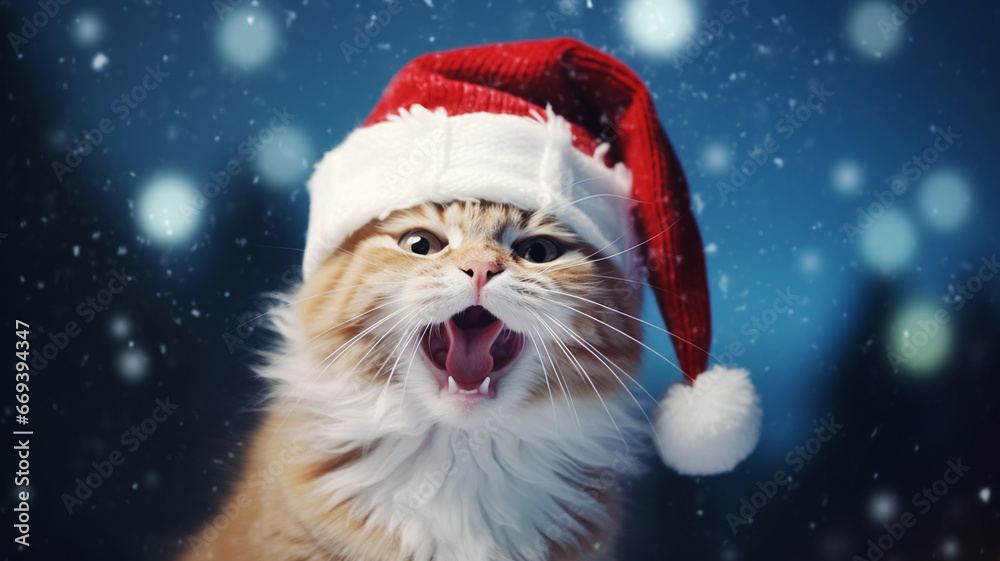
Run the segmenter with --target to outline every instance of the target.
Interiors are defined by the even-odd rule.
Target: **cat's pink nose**
[[[497,274],[502,273],[502,269],[497,263],[489,263],[478,261],[468,261],[461,267],[464,273],[471,277],[477,291],[480,291],[487,282]]]

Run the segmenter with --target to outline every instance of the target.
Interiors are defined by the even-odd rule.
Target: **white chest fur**
[[[316,461],[361,449],[366,452],[357,460],[319,477],[313,490],[330,508],[348,502],[353,515],[400,537],[405,556],[416,561],[495,561],[547,559],[550,543],[593,552],[593,559],[601,559],[613,551],[614,543],[595,543],[583,525],[604,529],[614,524],[602,501],[602,493],[616,493],[620,482],[641,472],[643,459],[649,454],[649,426],[628,394],[573,399],[572,404],[560,399],[534,404],[487,403],[470,423],[442,422],[415,399],[398,400],[375,385],[336,382],[333,374],[303,384],[303,373],[315,372],[314,366],[291,352],[261,373],[277,382],[277,403],[312,417],[300,435],[311,451],[301,458]]]

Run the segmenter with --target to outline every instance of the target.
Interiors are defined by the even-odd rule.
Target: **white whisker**
[[[553,418],[553,423],[558,424],[558,417],[552,392],[548,374],[541,356],[541,351],[535,338],[529,331],[527,334],[531,341],[535,349],[537,355],[539,359],[539,363],[542,369],[544,380],[552,406]]]
[[[580,420],[571,394],[568,390],[568,379],[564,385],[565,374],[560,373],[559,369],[551,355],[548,348],[544,343],[544,339],[536,324],[533,328],[537,334],[542,347],[552,368],[555,378],[568,403],[569,403],[578,427],[582,432],[582,424]],[[531,312],[540,325],[542,321],[541,318]]]
[[[716,356],[706,350],[682,337],[676,335],[668,330],[634,316],[613,308],[588,299],[567,293],[544,288],[542,289],[553,293],[579,299],[619,314],[653,328],[692,346],[693,347],[704,352],[710,357],[717,361],[722,362]],[[616,328],[567,304],[553,300],[540,297],[542,299],[570,309],[583,314],[592,319],[599,322],[637,342],[667,362],[672,366],[682,372],[686,378],[690,378],[693,382],[693,378],[682,371],[680,367],[644,343],[622,332]]]
[[[633,400],[638,408],[646,419],[651,429],[655,430],[654,425],[642,406],[636,398],[629,387],[624,382],[614,371],[611,367],[612,364],[634,384],[638,387],[658,405],[659,405],[656,399],[646,391],[644,387],[623,369],[608,358],[603,353],[598,350],[563,323],[551,316],[548,317],[558,325],[602,363],[622,386]]]
[[[546,322],[542,321],[542,325],[551,333],[556,343],[568,358],[574,365],[585,381],[587,381],[594,391],[597,398],[601,403],[607,413],[609,419],[614,426],[619,435],[627,452],[630,448],[628,442],[614,418],[614,417],[593,381],[579,362]],[[555,319],[543,312],[542,314],[550,319]]]

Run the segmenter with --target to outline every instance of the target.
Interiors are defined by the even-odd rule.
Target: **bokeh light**
[[[848,33],[851,42],[856,51],[869,57],[879,59],[897,50],[904,40],[904,29],[894,25],[892,8],[890,3],[881,1],[868,1],[858,4],[851,12],[848,23]]]
[[[925,303],[914,303],[906,306],[893,319],[889,335],[889,361],[895,371],[918,376],[925,376],[933,374],[945,363],[952,349],[952,325],[953,319],[946,309]]]
[[[230,64],[246,69],[257,68],[271,60],[277,50],[279,37],[278,28],[268,13],[256,7],[238,9],[226,16],[218,32],[218,44],[223,58]]]
[[[273,141],[263,148],[254,163],[258,172],[266,182],[280,186],[290,186],[300,183],[308,174],[313,163],[313,150],[311,142],[305,134],[298,130],[287,128],[276,133]]]
[[[647,54],[663,56],[671,53],[684,45],[693,32],[697,16],[695,8],[690,0],[630,0],[625,7],[624,18],[624,25],[627,38],[633,42],[639,50]]]
[[[703,162],[710,171],[717,173],[725,170],[730,161],[730,151],[723,143],[713,143],[705,147],[702,157]]]
[[[148,370],[148,357],[143,351],[136,347],[130,347],[120,354],[118,360],[118,367],[119,373],[123,379],[129,382],[137,382],[141,380],[145,377]]]
[[[971,190],[968,183],[962,175],[952,170],[934,170],[923,179],[918,196],[918,201],[923,218],[931,225],[940,230],[951,230],[965,223],[971,207]]]
[[[148,183],[140,194],[136,216],[140,230],[154,241],[164,243],[175,243],[188,237],[197,227],[199,214],[193,204],[195,189],[190,181],[178,175],[163,175],[157,177]]]
[[[844,160],[835,165],[832,171],[832,181],[835,188],[840,194],[856,194],[860,192],[863,181],[863,171],[861,167],[857,162],[850,160]]]
[[[79,46],[88,47],[95,45],[100,42],[104,34],[104,25],[100,17],[96,14],[92,12],[86,12],[75,17],[71,26],[71,34],[74,40]]]
[[[110,333],[116,338],[121,339],[127,337],[131,331],[131,323],[129,319],[123,315],[113,317],[110,323]]]
[[[899,508],[899,503],[895,494],[889,491],[879,491],[872,496],[869,502],[869,516],[872,521],[878,524],[882,524],[892,521],[898,516]]]
[[[946,559],[954,559],[958,558],[961,552],[959,541],[953,538],[948,538],[943,541],[941,545],[941,550],[942,556]]]
[[[900,211],[894,210],[886,210],[883,215],[873,219],[872,223],[862,235],[860,241],[860,252],[865,261],[872,267],[881,272],[889,272],[903,266],[911,260],[917,249],[917,233],[910,219]]]
[[[820,254],[813,250],[807,250],[802,253],[799,259],[799,266],[802,272],[811,275],[818,273],[822,268],[822,260]]]
[[[102,53],[97,53],[92,61],[92,68],[95,70],[102,70],[110,62],[107,56]]]

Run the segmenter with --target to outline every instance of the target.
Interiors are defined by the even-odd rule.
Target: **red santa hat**
[[[522,209],[551,212],[618,265],[624,274],[639,279],[645,273],[671,336],[685,382],[671,386],[661,400],[654,428],[663,460],[682,474],[703,475],[729,471],[756,447],[761,423],[759,400],[745,370],[716,366],[706,372],[712,333],[703,245],[690,203],[685,175],[658,119],[651,96],[638,76],[617,59],[575,40],[565,38],[491,45],[423,55],[398,72],[365,122],[322,159],[309,182],[311,205],[305,257],[306,277],[350,234],[371,220],[423,203],[476,199],[508,203]]]

